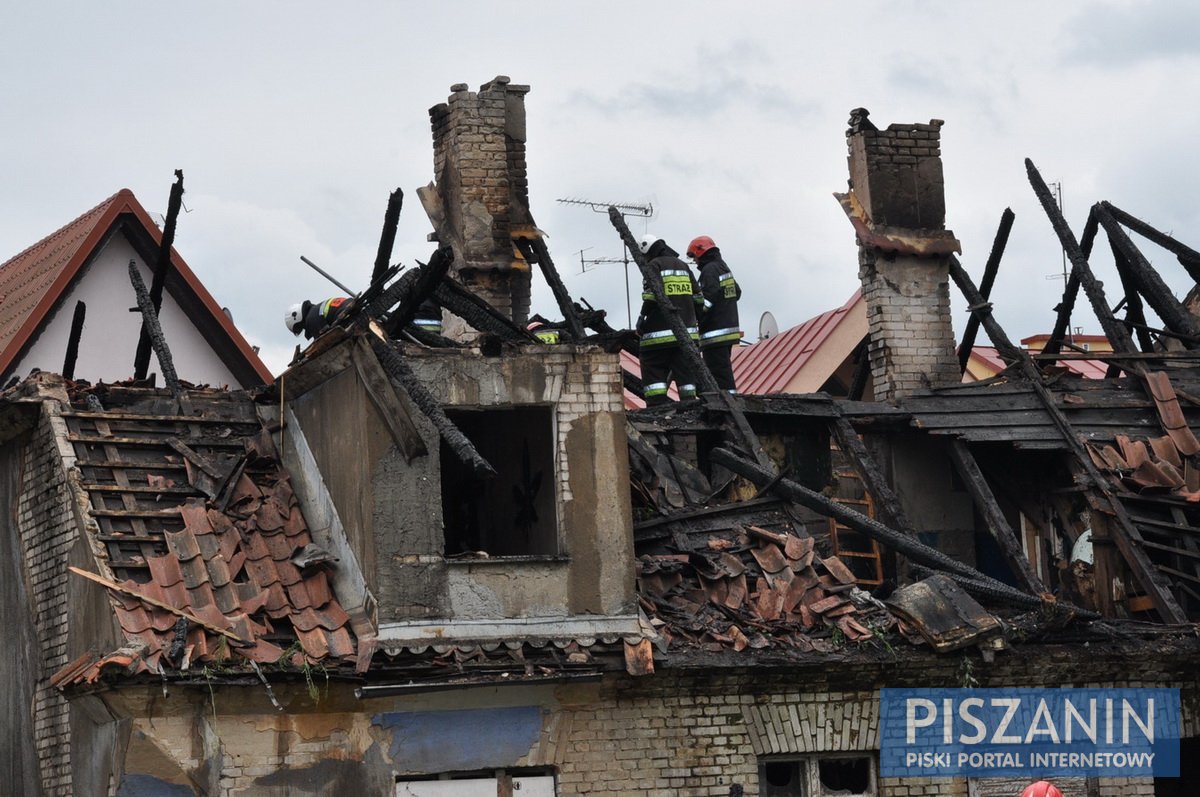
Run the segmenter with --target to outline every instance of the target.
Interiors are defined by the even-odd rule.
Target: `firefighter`
[[[352,300],[345,297],[333,297],[317,304],[306,300],[291,306],[285,314],[285,325],[295,336],[303,332],[306,339],[313,339],[319,335],[352,307]]]
[[[714,241],[710,236],[699,236],[692,240],[687,249],[687,256],[696,262],[699,268],[699,283],[703,298],[703,310],[699,321],[700,345],[704,361],[721,390],[737,393],[731,361],[731,349],[741,341],[737,303],[741,296],[741,290]]]
[[[419,307],[412,322],[413,326],[422,330],[440,335],[443,331],[442,314],[442,307],[433,299],[428,297]]]
[[[1063,793],[1058,788],[1046,781],[1039,781],[1031,784],[1023,790],[1021,797],[1063,797]]]
[[[543,343],[552,345],[560,343],[560,334],[558,329],[550,326],[545,322],[540,320],[534,320],[529,323],[526,328],[529,332],[533,333],[536,338]]]
[[[639,353],[645,401],[650,406],[667,402],[669,383],[674,380],[681,399],[694,398],[696,394],[694,377],[682,350],[681,341],[677,340],[666,312],[658,304],[648,282],[643,289],[643,303],[636,327],[639,337]],[[665,295],[678,312],[685,328],[695,341],[699,339],[696,313],[697,303],[701,301],[695,279],[690,269],[664,241],[652,235],[645,235],[639,242],[639,248],[660,281]]]

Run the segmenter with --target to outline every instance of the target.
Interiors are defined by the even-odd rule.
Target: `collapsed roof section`
[[[629,337],[568,296],[539,237],[523,245],[556,291],[567,345],[550,346],[528,334],[510,306],[496,308],[453,279],[453,245],[398,278],[383,268],[346,314],[308,349],[255,410],[279,436],[295,491],[257,431],[229,405],[217,415],[230,434],[205,434],[194,392],[176,384],[166,405],[133,413],[144,427],[124,442],[100,409],[68,442],[123,457],[123,445],[152,447],[188,480],[122,485],[83,492],[90,530],[105,516],[131,525],[93,533],[97,560],[120,561],[130,576],[141,556],[148,581],[104,574],[123,630],[133,638],[152,629],[158,668],[180,666],[176,630],[185,655],[262,640],[265,653],[288,649],[273,633],[288,627],[307,660],[342,662],[384,679],[405,667],[481,673],[481,678],[599,670],[613,653],[631,673],[652,672],[656,653],[680,664],[716,653],[733,667],[749,652],[770,651],[776,662],[829,653],[847,640],[872,641],[894,628],[941,651],[975,644],[991,656],[1018,629],[1029,638],[1104,616],[1186,623],[1199,612],[1200,557],[1193,550],[1196,441],[1189,416],[1200,406],[1191,351],[1199,341],[1140,265],[1131,266],[1124,324],[1116,321],[1061,220],[1050,213],[1088,295],[1108,313],[1105,329],[1114,345],[1112,379],[1085,382],[1044,367],[1060,359],[1065,315],[1036,361],[1009,341],[953,252],[958,244],[941,226],[940,198],[918,191],[896,207],[884,189],[915,177],[940,190],[935,124],[874,129],[861,111],[851,130],[851,150],[862,156],[846,206],[858,236],[871,339],[867,363],[886,403],[835,400],[823,394],[754,398],[719,393],[686,332],[675,330],[705,389],[701,400],[634,412],[622,424],[620,370],[610,351],[628,346]],[[961,386],[945,308],[952,279],[1009,367],[993,380]],[[472,346],[412,330],[413,312],[430,296],[472,330]],[[138,538],[139,497],[178,495],[160,544]],[[142,583],[174,592],[191,607],[168,628]],[[1138,295],[1152,293],[1165,316],[1159,330],[1131,316]],[[325,543],[324,581],[295,560],[311,542]],[[618,211],[609,215],[652,289],[658,287]],[[1067,553],[1087,537],[1095,563],[1084,569]],[[623,484],[626,453],[632,470],[633,529]],[[1115,333],[1124,327],[1147,332],[1143,350]],[[94,677],[97,663],[86,660],[62,682]],[[891,152],[906,135],[919,143],[917,155]],[[916,278],[920,291],[897,291],[897,275]],[[1125,218],[1103,206],[1093,214],[1092,237],[1102,218]],[[228,449],[245,451],[241,466],[218,456]],[[293,493],[314,531],[297,522]],[[632,585],[635,549],[641,563],[636,594]],[[209,596],[232,613],[203,610]]]

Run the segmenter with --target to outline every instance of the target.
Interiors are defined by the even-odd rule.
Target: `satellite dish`
[[[766,311],[761,315],[759,326],[759,340],[764,340],[779,334],[779,329],[777,321],[770,311]]]

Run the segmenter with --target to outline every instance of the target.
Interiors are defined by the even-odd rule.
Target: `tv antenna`
[[[607,214],[609,207],[615,207],[621,214],[623,218],[632,216],[638,218],[648,219],[654,216],[654,209],[651,203],[640,204],[632,203],[617,203],[597,202],[576,198],[558,198],[558,203],[588,207],[594,212]],[[612,263],[622,263],[624,267],[627,311],[627,327],[632,329],[631,301],[629,283],[629,273],[630,253],[627,247],[623,247],[623,257],[606,257],[585,259],[583,255],[590,247],[579,252],[582,273],[589,271],[588,265],[596,265]]]

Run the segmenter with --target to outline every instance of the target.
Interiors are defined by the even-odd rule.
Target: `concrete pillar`
[[[893,124],[881,131],[868,121],[864,108],[852,112],[848,139],[851,192],[845,203],[859,234],[859,271],[868,313],[870,362],[876,400],[898,399],[924,387],[950,384],[960,381],[950,316],[948,256],[959,244],[945,228],[944,185],[939,145],[941,120],[931,120],[929,124]]]

